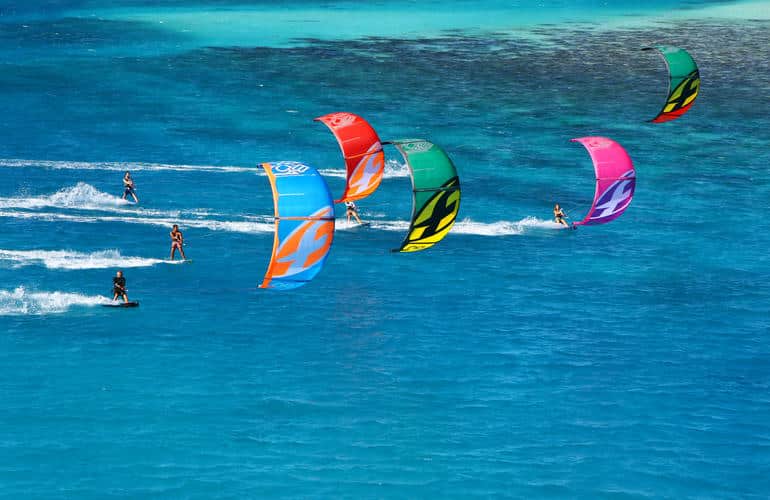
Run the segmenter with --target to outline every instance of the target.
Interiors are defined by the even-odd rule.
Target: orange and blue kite
[[[302,163],[284,161],[262,164],[269,178],[273,193],[275,217],[275,235],[271,261],[260,288],[267,288],[285,290],[296,288],[305,284],[314,278],[322,268],[332,244],[335,226],[334,206],[331,193],[325,181],[316,169]]]

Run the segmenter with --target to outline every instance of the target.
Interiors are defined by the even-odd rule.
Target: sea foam
[[[116,249],[103,250],[87,253],[68,250],[10,250],[0,249],[0,262],[5,261],[11,262],[14,267],[20,267],[41,265],[49,269],[63,269],[67,270],[112,268],[119,267],[128,268],[147,267],[159,264],[177,264],[183,261],[170,261],[161,259],[132,256],[124,256]]]
[[[476,222],[468,218],[455,222],[449,234],[460,234],[495,237],[500,236],[521,235],[531,230],[544,229],[550,230],[564,227],[552,221],[544,220],[533,217],[527,217],[517,221]],[[369,228],[387,231],[407,231],[410,225],[408,221],[364,220],[369,223]],[[359,225],[354,221],[349,222],[344,219],[338,219],[336,226],[338,230],[348,230],[357,228]]]
[[[11,291],[0,289],[0,316],[39,315],[62,313],[76,306],[83,306],[90,307],[102,304],[109,303],[109,299],[101,296],[89,296],[81,294],[56,291],[52,292],[35,292],[26,290],[22,285]]]
[[[95,216],[76,215],[46,212],[0,211],[0,217],[4,217],[31,220],[38,220],[50,222],[57,221],[85,223],[123,223],[149,225],[166,227],[170,228],[173,224],[177,224],[182,228],[189,228],[208,229],[216,231],[222,231],[255,234],[274,231],[274,224],[265,222],[237,221],[206,219],[191,219],[140,217],[116,216],[99,215]]]
[[[30,197],[14,197],[0,198],[0,208],[12,208],[35,209],[46,207],[86,209],[98,209],[122,207],[129,206],[129,202],[119,197],[102,192],[87,183],[79,182],[74,186],[65,188],[53,194]]]
[[[61,161],[6,158],[8,159],[0,159],[0,167],[11,168],[45,168],[55,170],[95,170],[125,172],[160,171],[221,173],[248,173],[260,175],[264,175],[264,170],[257,165],[251,166],[224,166],[202,165],[181,165],[139,162],[135,163],[129,162],[86,162],[59,160]],[[393,159],[387,159],[385,167],[383,178],[408,177],[409,171],[406,164]],[[325,176],[346,178],[346,170],[338,168],[322,168],[318,170]]]
[[[233,166],[191,165],[182,165],[136,162],[94,162],[60,161],[25,159],[0,159],[0,167],[13,168],[28,168],[33,167],[57,170],[93,170],[116,171],[122,172],[127,171],[178,171],[236,173],[254,173],[257,169],[256,165],[251,167]]]

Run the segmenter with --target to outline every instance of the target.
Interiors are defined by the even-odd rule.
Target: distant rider
[[[567,215],[563,211],[558,203],[556,203],[553,210],[555,222],[564,226],[569,227],[566,221]]]
[[[170,233],[171,241],[171,247],[170,260],[174,261],[176,249],[178,249],[180,253],[183,260],[187,260],[183,248],[184,240],[182,232],[179,229],[177,224],[174,224]]]
[[[126,280],[124,276],[123,277],[123,272],[119,270],[116,274],[116,277],[113,278],[113,291],[114,295],[112,300],[115,301],[117,300],[119,296],[122,296],[124,303],[128,303],[127,291],[126,286]]]
[[[123,179],[124,191],[122,198],[126,199],[128,195],[131,195],[136,203],[139,201],[136,195],[135,190],[135,185],[133,180],[129,171],[126,171]]]
[[[353,216],[359,224],[363,224],[358,214],[358,210],[356,204],[352,201],[346,201],[345,204],[346,208],[346,212],[347,222],[351,222],[350,221]]]

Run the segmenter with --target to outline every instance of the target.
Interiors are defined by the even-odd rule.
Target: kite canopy
[[[318,117],[314,121],[320,121],[329,127],[335,136],[341,148],[346,164],[346,187],[342,196],[337,203],[362,199],[375,191],[381,182],[384,170],[384,155],[381,142],[375,131],[364,119],[357,115],[345,112],[337,112]]]
[[[404,157],[410,170],[413,189],[413,210],[409,231],[400,248],[394,251],[411,252],[427,249],[443,239],[450,230],[457,216],[460,204],[460,185],[456,169],[451,160],[441,148],[425,140],[419,139],[401,139],[385,143],[395,145]]]
[[[632,199],[636,182],[636,176],[632,161],[622,146],[609,138],[601,137],[583,137],[570,140],[581,143],[588,151],[593,161],[596,177],[596,188],[593,203],[588,213],[582,221],[573,223],[573,226],[584,225],[597,225],[613,221],[621,215],[629,205]]]
[[[643,51],[656,50],[663,56],[669,71],[669,84],[666,102],[658,115],[650,121],[654,123],[660,123],[673,120],[683,115],[689,110],[698,94],[700,83],[699,71],[695,62],[688,52],[681,48],[670,46],[643,47]]]
[[[275,216],[275,237],[271,261],[260,288],[270,288],[282,290],[292,289],[304,285],[319,273],[331,248],[334,232],[334,207],[330,191],[325,181],[315,168],[297,162],[262,163],[270,181],[273,193]]]

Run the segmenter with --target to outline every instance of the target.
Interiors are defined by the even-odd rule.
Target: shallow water
[[[266,33],[248,34],[206,21],[201,3],[124,1],[109,11],[90,1],[5,7],[0,38],[0,351],[0,496],[9,498],[218,497],[763,497],[770,488],[770,405],[768,232],[761,214],[770,197],[768,21],[711,17],[710,2],[621,3],[609,10],[599,2],[564,3],[546,10],[531,1],[479,25],[475,18],[450,13],[448,3],[431,1],[429,26],[404,23],[412,4],[295,3],[290,9],[217,3],[217,10],[320,17],[322,28],[275,23]],[[369,229],[341,223],[324,271],[306,287],[285,294],[258,290],[272,246],[272,198],[258,162],[289,158],[322,168],[335,194],[344,187],[338,147],[328,130],[311,118],[339,109],[365,116],[385,139],[420,135],[444,147],[459,168],[464,196],[458,223],[443,243],[414,256],[389,253],[404,237],[411,208],[410,181],[396,151],[388,150],[387,176],[378,192],[360,204]],[[625,145],[638,170],[637,193],[629,210],[613,224],[561,232],[548,220],[554,200],[577,220],[591,204],[593,173],[587,153],[569,138],[604,134]],[[653,42],[685,46],[699,63],[704,87],[690,114],[669,124],[648,125],[666,96],[663,60],[638,48]],[[135,311],[100,308],[116,268],[125,268]],[[185,234],[190,265],[168,265],[168,232],[177,222]],[[373,10],[389,12],[384,22],[339,28],[340,16],[365,17]],[[131,168],[141,204],[122,202],[120,176]],[[487,2],[477,11],[499,12],[502,2]],[[169,11],[199,23],[185,27]]]

